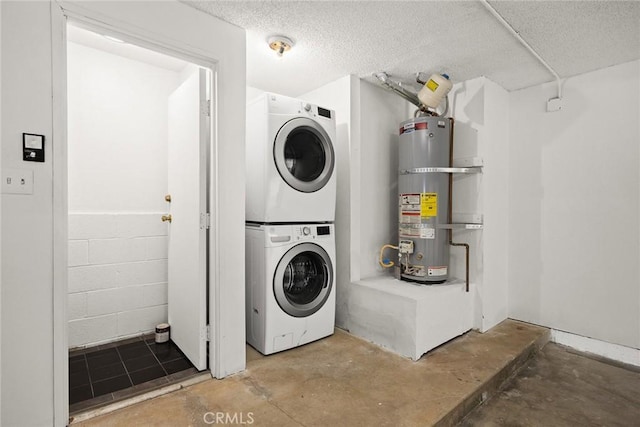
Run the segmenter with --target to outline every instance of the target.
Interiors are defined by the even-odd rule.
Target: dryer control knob
[[[311,231],[310,228],[305,226],[302,231],[305,236],[308,236],[309,235]]]
[[[305,103],[304,110],[308,112],[311,110],[311,105],[307,103],[306,105]]]

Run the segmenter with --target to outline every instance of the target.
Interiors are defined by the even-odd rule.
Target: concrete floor
[[[640,369],[627,369],[587,357],[570,349],[549,343],[543,348],[535,359],[530,360],[514,379],[505,386],[501,392],[467,416],[461,424],[466,427],[475,426],[626,426],[640,425]]]
[[[527,357],[548,341],[548,330],[515,321],[506,321],[484,334],[470,332],[436,349],[416,362],[406,359],[339,330],[331,337],[294,349],[266,357],[249,348],[247,371],[222,380],[210,380],[74,425],[93,426],[149,425],[160,426],[194,426],[229,423],[248,424],[251,420],[255,426],[324,426],[329,425],[370,426],[411,426],[455,423],[484,396],[497,391],[499,385],[517,368],[516,362],[526,363]]]

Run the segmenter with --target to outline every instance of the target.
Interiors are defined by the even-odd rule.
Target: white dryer
[[[335,322],[335,244],[333,224],[312,224],[278,225],[246,224],[246,320],[247,342],[257,350],[266,355],[299,346],[333,334]]]
[[[334,145],[336,130],[334,111],[295,99],[270,93],[266,93],[247,105],[246,156],[246,221],[266,223],[321,222],[333,222],[335,218],[336,190],[336,163]]]

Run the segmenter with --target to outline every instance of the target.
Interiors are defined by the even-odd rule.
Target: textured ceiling
[[[369,78],[373,72],[384,71],[401,80],[410,81],[417,72],[447,72],[455,83],[484,75],[510,91],[553,80],[551,75],[487,10],[479,1],[269,1],[182,1],[189,5],[247,30],[247,84],[265,90],[296,96],[348,74]],[[492,5],[563,78],[640,58],[640,2],[592,1],[490,1]],[[278,58],[267,46],[268,36],[283,34],[296,42],[295,47],[282,58]]]

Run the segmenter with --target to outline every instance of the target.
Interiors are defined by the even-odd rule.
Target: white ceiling
[[[484,75],[510,91],[553,80],[552,76],[478,1],[182,1],[189,5],[247,30],[247,79],[250,86],[292,96],[297,96],[348,74],[353,74],[370,79],[373,72],[384,71],[401,80],[411,81],[416,72],[447,72],[455,83]],[[640,58],[640,1],[491,1],[490,3],[563,78]],[[283,34],[296,42],[295,47],[281,59],[267,47],[268,36]]]

